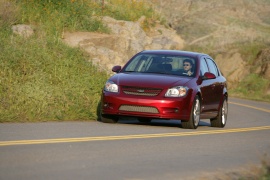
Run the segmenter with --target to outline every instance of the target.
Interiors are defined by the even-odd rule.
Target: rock
[[[124,50],[126,54],[131,57],[132,55],[145,49],[145,45],[146,46],[151,43],[151,39],[149,38],[141,27],[139,22],[135,22],[119,20],[116,20],[110,17],[105,16],[103,19],[104,24],[105,24],[111,29],[111,33],[115,36],[123,37],[128,45],[128,48]]]
[[[129,41],[124,38],[120,36],[112,35],[108,34],[104,34],[89,32],[74,32],[72,33],[66,32],[63,37],[64,42],[71,46],[72,47],[79,47],[81,48],[89,54],[90,54],[91,59],[88,61],[92,61],[92,63],[96,65],[102,70],[106,71],[111,72],[112,67],[115,65],[123,65],[129,57],[128,56],[126,52],[128,51],[130,45]]]
[[[148,49],[176,49],[180,50],[183,49],[185,43],[183,39],[179,36],[175,30],[159,25],[158,24],[155,28],[151,28],[147,34],[151,39],[152,40],[150,44],[148,45]]]
[[[12,30],[14,34],[17,34],[23,37],[27,38],[33,35],[34,31],[31,27],[31,26],[23,24],[17,24],[19,25],[14,25],[12,26]]]
[[[123,66],[133,55],[145,49],[180,49],[184,47],[184,42],[180,36],[176,34],[176,31],[172,29],[168,29],[160,25],[156,28],[152,28],[147,34],[142,28],[141,25],[145,19],[144,17],[140,18],[138,22],[133,22],[120,20],[116,20],[110,17],[103,17],[103,22],[110,28],[111,32],[110,34],[105,34],[89,32],[72,32],[74,33],[66,32],[63,35],[63,41],[69,45],[73,47],[79,47],[85,50],[91,57],[90,61],[91,61],[101,69],[110,72],[114,65],[119,65]]]

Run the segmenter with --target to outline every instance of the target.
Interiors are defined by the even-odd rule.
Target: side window
[[[214,63],[212,59],[206,58],[207,62],[210,72],[217,76],[219,76],[219,73],[215,63]]]
[[[202,76],[206,73],[204,72],[209,72],[206,62],[204,58],[202,58],[200,62],[200,76]]]

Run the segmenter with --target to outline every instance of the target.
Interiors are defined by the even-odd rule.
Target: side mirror
[[[112,69],[113,72],[117,73],[121,70],[121,66],[117,65],[118,66],[114,66]]]
[[[205,80],[211,79],[215,79],[216,77],[213,73],[207,72],[203,75],[202,79]]]

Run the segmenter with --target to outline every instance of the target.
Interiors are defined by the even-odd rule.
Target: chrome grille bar
[[[146,106],[142,106],[126,105],[121,105],[119,109],[119,110],[123,111],[136,112],[148,113],[152,113],[156,114],[159,113],[157,109],[158,108]]]
[[[122,88],[124,93],[130,95],[145,96],[156,96],[163,90],[161,89],[153,88],[137,87],[127,86],[123,86]]]

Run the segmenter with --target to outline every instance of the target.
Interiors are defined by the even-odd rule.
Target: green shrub
[[[230,92],[233,95],[241,97],[246,98],[257,100],[270,101],[270,95],[268,95],[265,93],[270,84],[269,81],[270,80],[265,79],[257,74],[249,74],[245,79],[240,82],[237,88],[230,91]]]

